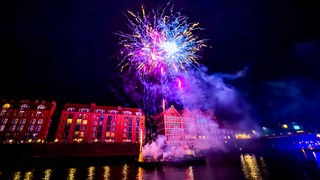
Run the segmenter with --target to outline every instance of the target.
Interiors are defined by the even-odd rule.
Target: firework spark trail
[[[121,59],[119,65],[123,74],[127,74],[128,84],[131,84],[130,79],[138,80],[145,88],[142,96],[144,99],[143,105],[145,110],[156,112],[161,106],[163,99],[167,102],[168,98],[181,97],[176,94],[181,93],[183,79],[180,79],[187,74],[192,75],[194,71],[198,69],[198,64],[197,60],[201,57],[197,53],[201,48],[206,47],[205,43],[206,39],[201,39],[193,32],[204,29],[199,27],[199,22],[191,23],[188,22],[188,17],[183,15],[179,12],[174,12],[173,7],[170,2],[165,5],[152,10],[146,14],[145,8],[141,5],[141,12],[135,13],[129,10],[125,15],[128,20],[129,33],[121,32],[116,33],[120,40],[119,43],[122,47],[121,52]],[[175,98],[172,101],[183,104],[181,99]]]
[[[162,69],[167,72],[161,75],[167,74],[166,75],[178,73],[192,68],[197,65],[197,61],[200,57],[196,54],[201,48],[206,46],[204,40],[193,34],[194,30],[201,30],[198,23],[187,23],[188,17],[181,15],[180,12],[173,12],[173,7],[168,4],[162,8],[161,6],[147,14],[146,14],[143,6],[141,6],[141,14],[128,11],[128,26],[131,32],[130,34],[122,32],[115,33],[120,37],[120,43],[123,47],[121,52],[123,58],[120,64],[122,71],[124,68],[135,69],[138,74],[145,74],[157,72]]]

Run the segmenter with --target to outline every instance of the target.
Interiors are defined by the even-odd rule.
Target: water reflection
[[[31,171],[25,172],[24,179],[25,180],[29,180],[33,179],[33,170]]]
[[[320,152],[314,152],[312,153],[316,162],[317,162],[318,168],[320,168]]]
[[[69,168],[69,173],[68,180],[74,180],[75,178],[76,168]]]
[[[21,176],[21,172],[19,171],[18,171],[14,173],[13,176],[13,180],[20,180]]]
[[[138,169],[137,178],[135,179],[139,180],[143,180],[143,169],[140,167],[138,167]]]
[[[123,176],[122,180],[127,180],[128,178],[128,174],[129,168],[127,164],[124,164],[122,171]]]
[[[191,166],[187,168],[186,171],[186,180],[194,180],[194,176],[193,167]]]
[[[49,180],[50,178],[52,173],[52,169],[46,169],[44,172],[44,178],[41,179],[45,180]]]
[[[90,166],[88,169],[88,176],[87,180],[93,180],[95,176],[95,167],[94,166]]]
[[[103,174],[104,180],[109,180],[110,178],[110,167],[108,166],[104,166],[103,169],[104,169],[104,173]]]
[[[259,158],[259,163],[257,160],[255,155],[249,154],[242,154],[240,157],[241,162],[242,170],[244,174],[246,179],[259,180],[265,179],[268,175],[268,169],[262,157]],[[260,163],[260,167],[259,165]]]
[[[249,179],[253,180],[268,179],[277,179],[284,175],[288,179],[303,179],[299,177],[312,177],[311,171],[305,171],[301,169],[302,166],[300,161],[290,161],[287,159],[283,159],[280,157],[270,159],[268,156],[259,156],[252,154],[242,154],[240,157],[237,155],[231,158],[227,158],[221,161],[221,157],[214,157],[204,165],[196,164],[179,166],[167,165],[152,167],[137,166],[134,162],[118,163],[105,162],[105,164],[91,164],[87,165],[79,164],[79,166],[69,166],[65,165],[61,166],[62,163],[52,164],[48,167],[43,167],[38,165],[27,167],[6,167],[0,168],[0,179],[13,179],[17,180],[28,179],[40,179],[44,180],[55,179],[67,179],[72,180],[77,179],[98,180],[102,179],[107,180],[111,180],[115,179],[120,180],[146,180],[150,179],[155,180],[160,180],[164,179],[169,180],[173,179],[173,180],[224,179]],[[317,161],[320,169],[320,152],[311,153],[309,150],[307,155],[313,160]],[[313,168],[317,169],[313,161]],[[312,178],[315,179],[320,179],[320,178]]]

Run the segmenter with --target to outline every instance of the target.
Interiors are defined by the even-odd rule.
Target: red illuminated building
[[[0,114],[0,141],[3,143],[12,143],[17,142],[21,143],[26,142],[44,142],[48,134],[49,129],[51,124],[51,117],[54,112],[56,108],[56,102],[48,102],[44,101],[40,102],[36,100],[37,101],[32,102],[28,100],[23,100],[19,102],[11,100],[13,101],[1,101],[2,107]]]
[[[213,143],[216,142],[226,141],[229,139],[233,138],[233,131],[219,128],[218,124],[216,122],[216,118],[213,112],[209,110],[204,111],[197,109],[191,111],[187,108],[179,112],[178,112],[172,104],[169,108],[158,114],[153,117],[157,126],[157,135],[164,135],[166,139],[166,143],[170,145],[179,145],[192,147],[196,145],[200,145],[208,140]],[[213,121],[210,124],[209,121]]]
[[[145,118],[144,114],[141,109],[133,108],[104,106],[98,106],[93,103],[91,105],[81,104],[66,104],[63,109],[60,119],[58,128],[55,137],[55,142],[90,142],[88,143],[97,142],[131,142],[136,143],[140,142],[140,130],[142,133],[142,137],[144,137],[145,131]]]

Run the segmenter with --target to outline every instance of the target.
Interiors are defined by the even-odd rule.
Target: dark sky
[[[320,49],[319,6],[306,1],[270,0],[222,0],[218,1],[196,0],[176,0],[172,2],[177,10],[182,9],[182,14],[189,16],[191,21],[198,21],[205,31],[201,32],[202,37],[209,39],[207,48],[200,54],[204,57],[198,61],[208,67],[210,73],[232,73],[248,67],[247,76],[231,82],[252,108],[253,114],[262,125],[288,121],[295,121],[320,127],[318,111],[320,106]],[[17,99],[35,99],[56,100],[60,109],[65,102],[76,103],[89,103],[93,102],[106,105],[123,105],[130,104],[130,100],[121,94],[121,80],[116,69],[117,61],[116,57],[119,53],[118,38],[114,33],[121,30],[126,30],[126,19],[123,14],[126,10],[138,11],[141,3],[145,4],[147,10],[156,7],[159,2],[167,2],[150,0],[140,1],[127,0],[83,1],[15,1],[1,2],[1,23],[0,27],[1,57],[1,89],[0,98]]]

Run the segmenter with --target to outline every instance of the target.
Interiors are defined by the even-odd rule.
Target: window
[[[30,122],[30,124],[34,125],[36,121],[36,119],[32,119]]]
[[[82,108],[78,110],[81,112],[89,112],[90,110],[86,108]]]
[[[123,137],[127,137],[126,133],[123,133]]]
[[[43,119],[39,119],[38,122],[39,125],[42,125],[43,123]]]
[[[22,111],[26,111],[24,110],[29,109],[29,105],[27,104],[22,104],[20,107],[21,112]]]
[[[141,116],[143,114],[140,112],[136,112],[137,117],[138,116]]]
[[[0,114],[0,115],[4,116],[2,115],[5,115],[6,111],[7,110],[3,109]]]
[[[96,113],[105,113],[105,110],[99,109],[95,110]]]
[[[46,107],[42,104],[38,106],[37,109],[39,111],[44,110],[42,109],[46,109]]]
[[[77,119],[76,124],[81,124],[81,119]]]
[[[11,125],[9,129],[10,131],[14,131],[16,127],[16,125]]]
[[[106,132],[106,137],[110,137],[110,132]]]
[[[24,115],[24,111],[20,111],[18,115],[21,116],[23,116]]]
[[[0,131],[4,131],[5,125],[0,125]]]
[[[76,110],[74,109],[76,108],[67,108],[67,111],[71,112]]]
[[[95,137],[96,135],[96,133],[94,131],[92,134],[92,137]]]
[[[85,131],[86,130],[86,126],[82,126],[82,130]]]
[[[38,132],[40,131],[41,127],[41,125],[37,125],[35,128],[35,131]]]
[[[108,113],[113,114],[118,114],[118,111],[116,110],[109,110]]]
[[[26,119],[22,119],[19,124],[20,124],[24,125],[26,121]]]
[[[123,114],[127,115],[131,115],[133,113],[130,111],[123,111]]]
[[[12,124],[17,124],[18,120],[19,119],[14,119],[12,122]]]
[[[116,124],[115,120],[113,123],[114,127]]]
[[[41,111],[37,111],[36,116],[41,116],[42,112]]]
[[[6,124],[8,120],[8,118],[5,118],[1,120],[0,124],[6,125]]]
[[[115,131],[117,129],[114,127],[112,127],[112,131]]]
[[[67,119],[67,124],[71,124],[72,123],[72,119]]]
[[[28,127],[28,131],[31,131],[29,132],[33,131],[34,127],[35,126],[31,125]]]
[[[82,123],[82,124],[86,125],[87,124],[87,120],[83,120]]]
[[[127,132],[127,129],[125,128],[124,127],[123,132]]]
[[[93,131],[96,131],[97,127],[95,125],[93,128]]]
[[[24,125],[20,125],[17,130],[20,132],[22,132],[24,127]]]

